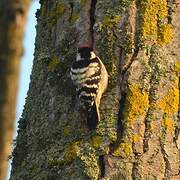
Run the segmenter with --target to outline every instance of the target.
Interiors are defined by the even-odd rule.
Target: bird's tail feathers
[[[88,112],[87,119],[87,125],[90,130],[92,130],[96,128],[98,124],[99,120],[99,111],[96,103],[94,101],[93,107],[92,105]]]

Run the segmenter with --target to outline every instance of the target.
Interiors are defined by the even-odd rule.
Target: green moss
[[[48,164],[51,166],[59,166],[57,167],[61,166],[66,165],[72,162],[78,155],[80,143],[80,141],[75,141],[70,144],[65,148],[63,153],[61,154],[58,153],[58,151],[53,149],[49,151],[48,160]]]
[[[80,12],[73,12],[72,16],[71,17],[70,22],[73,23],[77,21],[80,17]]]
[[[103,140],[101,136],[95,135],[97,136],[93,136],[93,137],[90,144],[95,148],[99,148],[102,144],[102,142]]]
[[[76,142],[71,143],[66,149],[65,148],[64,155],[63,164],[66,164],[70,162],[75,159],[78,153],[79,149],[79,143],[81,142],[78,141]]]
[[[70,127],[69,126],[65,126],[63,130],[64,135],[66,136],[70,135],[72,131]]]
[[[87,0],[80,0],[80,4],[81,8],[83,8],[87,2]]]
[[[114,102],[112,101],[115,99],[111,100],[111,104],[109,104],[105,105],[107,109],[103,109],[100,113],[101,113],[101,120],[98,125],[98,127],[96,131],[97,135],[97,138],[95,135],[95,139],[93,139],[94,144],[100,145],[99,149],[106,154],[109,150],[109,145],[117,140],[117,127],[118,115],[117,117],[118,112],[118,108],[112,108],[112,106],[114,107],[118,107],[119,103],[118,99],[120,98],[116,96],[113,96],[114,97],[118,100]],[[100,139],[102,142],[101,144],[99,143]],[[110,100],[109,101],[107,100],[106,102],[109,102]],[[102,140],[101,139],[100,136],[101,138],[102,136]],[[99,135],[100,137],[98,137]]]
[[[64,13],[65,9],[65,5],[62,3],[61,3],[57,5],[56,8],[56,15],[59,15],[60,16]]]
[[[58,3],[60,4],[56,4],[56,6],[50,10],[50,12],[48,14],[48,28],[51,29],[56,23],[58,18],[60,17],[64,14],[65,10],[65,4],[63,3]]]
[[[50,61],[48,67],[49,72],[50,71],[54,71],[58,64],[59,64],[59,60],[58,60],[57,56],[53,56]]]
[[[118,171],[116,175],[113,177],[111,178],[114,180],[127,180],[132,179],[132,165],[129,161],[128,163],[127,160],[119,159],[119,160],[115,162],[115,167],[117,167]]]
[[[110,0],[106,3],[102,2],[104,1],[100,1],[96,2],[99,3],[103,4],[102,7],[102,8],[104,12],[104,14],[109,15],[107,16],[111,15],[109,16],[113,15],[124,14],[124,13],[129,6],[130,4],[133,0],[116,0],[110,1]]]
[[[126,9],[133,0],[120,0],[122,1],[118,1],[123,8],[124,6]]]
[[[145,41],[149,41],[160,44],[160,45],[164,45],[168,43],[172,40],[172,28],[169,24],[163,23],[166,18],[167,18],[168,14],[167,1],[165,0],[144,0],[146,1],[141,1],[141,7],[142,23],[141,28],[142,36],[142,40]]]
[[[83,149],[81,149],[81,151],[78,157],[79,161],[78,160],[79,166],[79,170],[83,175],[85,178],[83,179],[98,179],[99,174],[100,170],[99,171],[98,156],[97,157],[96,152],[94,148],[93,149],[89,143],[85,143],[83,147]]]
[[[46,1],[42,4],[41,9],[41,17],[42,17],[46,16],[47,12],[46,8],[47,6],[47,1]]]
[[[101,36],[96,43],[96,49],[98,50],[99,54],[99,55],[102,59],[108,71],[109,77],[109,82],[108,86],[111,90],[116,84],[117,86],[117,79],[119,72],[119,60],[116,58],[118,57],[116,53],[117,48],[120,47],[128,53],[132,52],[133,36],[128,34],[130,34],[126,25],[125,26],[123,30],[115,27],[121,22],[121,18],[124,13],[123,13],[132,1],[133,0],[124,0],[120,1],[108,1],[108,3],[102,5],[103,9],[103,16],[104,14],[102,21],[95,24],[95,28],[97,32],[101,32]],[[104,3],[101,1],[97,3]],[[126,34],[126,36],[123,35]]]
[[[121,17],[118,15],[114,15],[116,16],[104,16],[104,18],[102,22],[103,27],[107,28],[107,27],[111,28],[115,26],[118,22],[120,22]]]
[[[103,62],[105,65],[108,72],[109,78],[108,87],[112,89],[117,83],[116,84],[117,80],[118,72],[117,65],[117,61],[113,51],[113,47],[115,43],[115,38],[111,32],[107,32],[107,30],[104,30],[102,34],[102,39],[99,39],[99,40],[96,45],[98,50],[101,53],[99,54],[103,61]]]
[[[151,179],[150,175],[146,175],[146,180],[151,180]]]

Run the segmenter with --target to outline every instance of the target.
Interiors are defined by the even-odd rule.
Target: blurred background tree
[[[19,72],[20,64],[20,60],[23,54],[23,44],[24,30],[28,9],[30,5],[31,1],[29,0],[1,0],[0,3],[0,179],[4,180],[7,172],[8,156],[10,155],[15,117],[16,105],[16,101],[18,86]]]

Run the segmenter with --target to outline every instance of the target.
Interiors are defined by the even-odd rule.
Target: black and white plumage
[[[108,74],[104,65],[98,56],[95,55],[95,54],[90,47],[86,46],[81,46],[83,47],[78,48],[78,51],[76,60],[72,65],[70,74],[73,82],[77,88],[76,89],[78,93],[79,99],[84,103],[87,108],[88,112],[87,117],[87,124],[90,130],[91,129],[95,129],[100,119],[99,113],[99,109],[100,100],[103,94],[107,87],[108,81]]]

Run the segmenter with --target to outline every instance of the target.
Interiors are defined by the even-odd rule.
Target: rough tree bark
[[[23,114],[19,122],[19,130],[13,157],[13,167],[10,179],[64,179],[139,179],[171,179],[180,177],[180,144],[179,133],[180,123],[178,115],[179,107],[179,84],[180,64],[179,60],[180,40],[180,21],[180,8],[178,1],[170,0],[113,0],[59,0],[55,1],[43,0],[37,14],[38,21],[36,42],[35,57],[29,92]],[[79,44],[93,42],[94,49],[106,66],[109,74],[109,83],[107,91],[103,97],[100,108],[101,120],[96,130],[92,131],[87,131],[85,119],[86,115],[81,112],[74,88],[70,80],[69,73],[70,67],[76,56],[76,49]]]
[[[22,43],[27,12],[28,8],[30,4],[30,0],[1,0],[0,3],[0,179],[3,180],[5,179],[7,169],[8,157],[11,153],[11,149],[13,130],[15,115],[16,99],[18,83],[18,78],[20,62],[20,59],[23,53]]]

